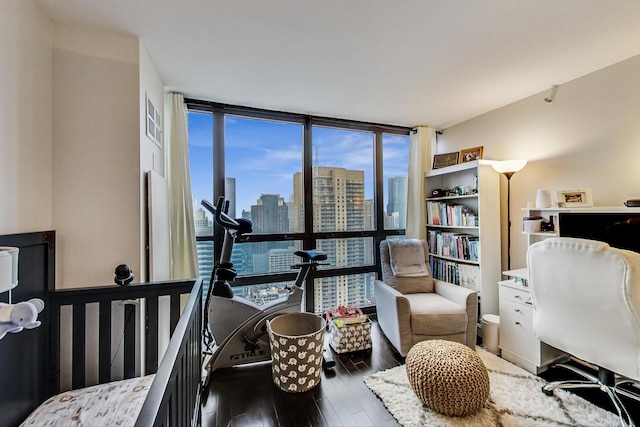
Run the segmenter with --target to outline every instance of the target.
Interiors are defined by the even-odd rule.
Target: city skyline
[[[364,199],[364,171],[339,168],[313,167],[313,214],[315,231],[344,231],[369,230],[375,228],[373,201]],[[294,228],[302,222],[295,217],[301,213],[303,200],[301,182],[301,173],[296,173],[293,180],[296,190],[288,202],[281,195],[262,194],[246,213],[253,224],[254,233],[282,233],[300,231]],[[236,244],[233,248],[232,261],[238,274],[265,274],[288,270],[295,261],[294,252],[302,247],[300,241],[277,241]],[[372,282],[376,275],[369,274],[352,275],[322,278],[322,285],[314,288],[316,312],[338,305],[370,305],[374,298]],[[318,240],[316,248],[327,252],[327,263],[335,268],[368,265],[374,262],[372,238],[332,239]],[[281,295],[271,283],[237,288],[238,295],[256,302],[266,302]],[[200,276],[209,278],[214,264],[209,259],[213,257],[212,242],[198,242],[199,260],[205,261],[200,267]],[[212,220],[208,218],[202,208],[198,208],[195,213],[196,235],[211,235],[213,228]],[[397,178],[389,186],[389,201],[400,210],[407,210],[400,201],[407,198],[396,193],[404,188],[404,179]],[[396,219],[392,223],[397,226],[398,211],[385,216],[385,224],[388,216]],[[232,189],[233,178],[226,180]],[[235,195],[229,194],[232,201]]]

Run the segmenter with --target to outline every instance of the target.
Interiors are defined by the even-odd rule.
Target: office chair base
[[[551,382],[542,387],[542,392],[549,396],[553,395],[553,391],[557,389],[572,389],[597,388],[606,393],[616,410],[622,426],[627,427],[636,427],[634,423],[625,407],[619,397],[618,394],[638,400],[638,397],[627,391],[618,387],[619,385],[629,381],[621,381],[617,383],[614,382],[614,373],[603,368],[599,368],[598,377],[571,365],[561,363],[554,366],[567,369],[586,379],[587,380],[567,380]]]

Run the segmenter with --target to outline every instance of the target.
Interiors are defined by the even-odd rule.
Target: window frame
[[[405,234],[405,229],[385,229],[384,224],[385,207],[384,202],[383,167],[383,135],[387,134],[409,136],[412,129],[408,127],[365,122],[253,108],[194,99],[185,98],[185,103],[189,112],[209,113],[213,115],[213,202],[225,192],[225,161],[224,120],[226,116],[236,116],[301,124],[303,131],[302,161],[304,205],[304,232],[245,235],[237,238],[237,242],[301,241],[305,249],[315,248],[317,240],[326,239],[363,238],[372,238],[374,246],[374,264],[354,267],[329,267],[310,272],[305,286],[309,287],[305,293],[305,309],[310,312],[314,312],[314,294],[315,280],[327,277],[368,273],[375,273],[377,278],[381,278],[381,265],[378,247],[380,242],[390,236],[400,236]],[[373,155],[375,226],[373,230],[317,232],[313,232],[313,172],[312,130],[314,126],[319,126],[345,130],[369,132],[373,134]],[[238,276],[231,285],[234,287],[273,282],[294,281],[297,271]],[[219,225],[214,224],[214,236],[198,236],[196,241],[214,241],[214,261],[219,258],[224,234]],[[374,307],[363,307],[368,312],[373,311]]]

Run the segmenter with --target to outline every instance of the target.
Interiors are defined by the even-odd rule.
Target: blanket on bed
[[[147,376],[112,382],[75,390],[64,392],[48,399],[26,418],[20,427],[37,426],[77,426],[89,426],[93,427],[104,426],[134,426],[155,375],[147,375]]]

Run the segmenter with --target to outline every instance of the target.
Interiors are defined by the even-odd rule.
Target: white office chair
[[[634,394],[619,387],[620,383],[640,380],[640,254],[611,247],[606,243],[574,238],[550,238],[530,246],[527,253],[527,261],[529,272],[529,283],[534,309],[534,331],[538,339],[575,357],[598,367],[598,376],[592,375],[571,365],[559,364],[582,376],[585,380],[562,381],[550,382],[542,388],[545,393],[551,395],[554,389],[599,388],[608,395],[619,415],[622,425],[630,426],[634,424],[619,395],[637,399]]]

